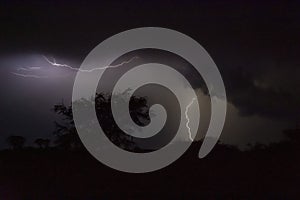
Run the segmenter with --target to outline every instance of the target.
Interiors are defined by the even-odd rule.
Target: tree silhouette
[[[102,93],[96,94],[95,101],[95,106],[96,112],[99,122],[106,135],[113,143],[121,148],[128,150],[133,150],[136,146],[132,140],[132,136],[123,133],[116,124],[113,117],[111,110],[111,95]],[[72,108],[71,106],[67,106],[62,103],[54,106],[54,112],[64,117],[63,118],[63,122],[59,123],[55,121],[56,129],[54,133],[57,139],[54,143],[59,147],[65,149],[73,149],[80,148],[83,146],[75,128],[73,119]],[[134,122],[135,122],[139,125],[144,125],[150,120],[148,111],[149,111],[146,98],[142,97],[132,96],[130,102],[130,114]],[[125,95],[128,95],[128,91],[125,92],[116,96],[116,99],[122,101]],[[85,104],[89,104],[92,102],[88,100],[81,100],[75,103]]]
[[[22,149],[25,143],[26,139],[24,137],[20,136],[19,136],[11,135],[13,136],[9,136],[7,139],[7,143],[8,142],[12,149]]]
[[[38,145],[40,149],[41,148],[42,150],[42,148],[46,148],[45,149],[49,147],[50,141],[49,139],[45,139],[39,138],[35,140],[34,143]]]

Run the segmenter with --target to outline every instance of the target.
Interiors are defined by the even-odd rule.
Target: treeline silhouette
[[[257,144],[250,146],[248,151],[241,151],[237,147],[218,143],[210,154],[201,160],[197,157],[202,141],[194,142],[185,154],[179,159],[168,167],[154,172],[142,174],[128,174],[114,170],[100,163],[87,152],[81,143],[74,126],[71,106],[67,106],[62,103],[54,106],[54,112],[62,116],[62,122],[56,122],[56,128],[54,132],[55,140],[51,142],[48,138],[37,138],[34,142],[36,147],[24,147],[26,139],[21,136],[10,136],[7,140],[11,148],[0,152],[0,199],[8,200],[13,199],[82,199],[86,200],[91,199],[299,199],[300,173],[300,129],[297,128],[283,131],[287,139],[281,142],[268,145]],[[119,130],[111,120],[110,104],[111,96],[103,94],[98,94],[95,99],[95,105],[99,121],[105,121],[103,125],[109,139],[121,148],[138,152],[142,151],[133,142],[130,136],[119,136]],[[134,121],[142,125],[149,120],[148,111],[149,106],[145,97],[133,97],[131,101],[131,115]]]

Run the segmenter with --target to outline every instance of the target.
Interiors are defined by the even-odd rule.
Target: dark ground
[[[31,148],[20,150],[5,150],[0,153],[0,199],[8,200],[63,199],[189,199],[299,199],[300,173],[300,160],[298,155],[299,149],[299,142],[284,142],[264,148],[257,146],[250,151],[242,152],[232,147],[219,144],[205,159],[198,159],[197,155],[200,144],[193,144],[189,150],[178,160],[169,166],[158,171],[144,174],[130,174],[116,171],[103,165],[84,150],[71,151],[59,150],[52,148],[42,150]]]

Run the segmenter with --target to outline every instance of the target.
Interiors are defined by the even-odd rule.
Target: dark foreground
[[[282,143],[266,148],[254,147],[252,151],[243,152],[231,147],[219,145],[205,158],[200,160],[197,156],[200,144],[194,144],[178,161],[163,169],[155,172],[143,174],[129,174],[116,171],[101,164],[85,151],[65,151],[54,149],[41,150],[37,149],[9,150],[0,152],[0,199],[7,200],[30,200],[51,199],[55,200],[90,199],[214,199],[299,199],[300,176],[299,144]]]

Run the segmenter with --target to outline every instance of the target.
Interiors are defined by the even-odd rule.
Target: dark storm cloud
[[[294,76],[294,72],[300,74],[298,69],[296,70],[291,67],[286,67],[283,71],[274,69],[271,71],[263,72],[254,74],[240,68],[231,71],[228,76],[224,76],[224,79],[228,78],[227,84],[228,98],[239,110],[241,115],[251,115],[255,114],[273,118],[279,118],[296,120],[299,115],[300,92],[298,86],[300,81]],[[291,85],[280,81],[287,78],[293,83]],[[277,78],[273,77],[274,73]]]
[[[266,24],[266,27],[259,29],[260,31],[254,26],[251,32],[251,39],[243,38],[241,44],[238,44],[239,40],[231,40],[232,44],[227,44],[223,46],[229,50],[223,53],[219,52],[214,58],[222,73],[225,84],[228,94],[229,101],[239,108],[241,114],[245,115],[254,114],[258,114],[263,116],[290,119],[296,120],[297,116],[299,119],[300,81],[299,77],[300,67],[300,63],[297,54],[300,50],[300,41],[298,36],[300,32],[299,26],[291,26],[297,18],[292,18],[280,27],[277,23],[277,28],[272,25]]]
[[[1,58],[18,54],[42,54],[61,58],[77,63],[81,63],[86,55],[103,40],[119,32],[133,28],[148,26],[156,26],[174,29],[186,34],[198,41],[209,53],[217,65],[223,77],[229,102],[234,105],[242,116],[257,115],[264,117],[295,121],[299,117],[300,87],[299,75],[300,29],[299,23],[300,15],[298,9],[300,4],[296,2],[270,1],[246,3],[239,1],[187,1],[183,3],[178,1],[147,1],[137,0],[128,2],[122,1],[96,1],[89,3],[82,1],[65,2],[61,1],[33,1],[25,3],[21,1],[3,1],[0,5],[0,50]],[[1,102],[0,109],[5,113],[9,113],[13,116],[12,111],[3,108],[11,106],[10,102],[15,96],[9,95]],[[205,88],[202,83],[195,74],[189,74],[190,70],[187,70],[186,75],[190,77],[194,85]],[[11,85],[4,77],[9,75],[1,71],[0,90],[5,91],[7,85]],[[51,95],[51,103],[59,101],[61,93],[71,93],[65,88],[53,97]],[[39,108],[48,110],[52,107],[47,102],[48,108]],[[20,113],[28,113],[28,110],[20,110]],[[0,120],[5,118],[2,113]]]

